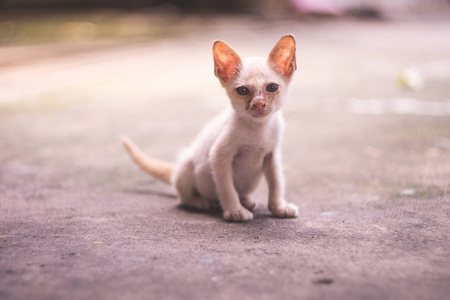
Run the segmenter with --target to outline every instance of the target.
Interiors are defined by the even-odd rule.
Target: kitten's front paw
[[[224,211],[223,214],[223,218],[228,221],[237,222],[245,222],[253,219],[253,215],[251,212],[244,208],[241,209],[233,211]]]
[[[269,209],[272,213],[274,216],[282,218],[293,218],[298,216],[298,208],[295,204],[291,203],[290,203],[285,204],[285,205],[277,207],[269,207]]]

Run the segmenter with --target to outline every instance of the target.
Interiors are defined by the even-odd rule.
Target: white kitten
[[[215,41],[213,48],[215,73],[231,100],[231,107],[206,126],[192,144],[182,155],[180,160],[176,166],[155,160],[146,156],[129,140],[124,138],[123,143],[133,159],[141,168],[162,181],[174,186],[181,204],[202,209],[209,209],[221,205],[224,219],[230,221],[247,221],[253,219],[253,214],[249,211],[255,208],[256,204],[249,196],[255,190],[263,174],[267,180],[269,191],[268,208],[276,217],[297,217],[299,208],[284,199],[284,181],[282,171],[280,144],[283,128],[283,118],[280,110],[285,101],[289,83],[296,67],[295,52],[295,40],[290,34],[282,37],[271,51],[267,60],[259,57],[242,60],[234,50],[222,41]]]

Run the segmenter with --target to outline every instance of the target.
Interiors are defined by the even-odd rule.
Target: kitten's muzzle
[[[255,110],[259,112],[261,112],[265,109],[266,105],[266,101],[265,101],[262,99],[255,99],[251,102],[250,109]]]

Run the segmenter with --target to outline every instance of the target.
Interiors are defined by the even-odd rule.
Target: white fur
[[[250,197],[264,175],[268,184],[269,195],[268,200],[268,208],[277,217],[297,217],[298,208],[284,199],[284,181],[282,171],[280,144],[284,125],[283,118],[280,110],[285,102],[290,80],[296,68],[295,51],[295,40],[290,34],[282,37],[272,50],[267,60],[260,58],[241,59],[226,43],[219,41],[214,43],[213,50],[215,73],[230,98],[230,107],[205,127],[187,150],[186,149],[175,167],[166,163],[147,157],[128,138],[123,138],[124,146],[136,163],[144,170],[164,182],[173,184],[177,192],[181,204],[202,209],[209,209],[221,205],[224,219],[231,221],[248,221],[254,217],[250,211],[257,205]],[[249,93],[241,92],[244,85]],[[274,90],[274,84],[279,88]]]
[[[298,208],[284,199],[284,182],[282,171],[280,144],[284,125],[282,114],[280,110],[285,101],[289,83],[289,79],[283,78],[273,70],[264,58],[250,58],[242,61],[242,67],[236,78],[227,83],[222,83],[228,94],[231,101],[230,107],[205,127],[190,146],[182,155],[173,173],[171,180],[182,204],[207,209],[217,205],[219,200],[222,208],[224,219],[232,221],[247,221],[252,219],[254,215],[247,209],[252,209],[256,206],[249,196],[254,191],[264,174],[267,181],[269,190],[268,207],[273,214],[280,217],[294,217],[298,215]],[[271,99],[264,115],[259,115],[253,110],[246,108],[247,101],[236,92],[236,88],[244,85],[253,91],[253,98]],[[267,95],[266,86],[271,83],[276,83],[279,87],[277,92],[273,95]]]

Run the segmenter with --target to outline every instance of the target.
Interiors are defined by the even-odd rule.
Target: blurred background
[[[0,299],[67,299],[115,298],[146,299],[150,295],[166,299],[243,299],[247,298],[290,299],[447,299],[449,294],[450,136],[450,0],[133,0],[0,0]],[[269,217],[265,183],[256,191],[254,199],[261,203],[252,222],[240,225],[225,223],[219,215],[199,214],[177,208],[175,203],[157,195],[175,197],[172,189],[140,171],[121,147],[120,135],[127,135],[148,154],[173,163],[182,148],[190,143],[203,126],[226,107],[228,100],[213,72],[212,45],[215,40],[226,40],[242,57],[265,56],[285,33],[294,34],[297,44],[297,64],[288,101],[283,109],[286,124],[282,150],[287,190],[285,199],[299,205],[299,219],[283,220]]]
[[[0,163],[5,166],[24,168],[51,168],[50,174],[59,180],[73,178],[90,181],[94,186],[121,189],[134,186],[136,181],[144,182],[143,186],[156,185],[156,189],[166,189],[134,169],[120,147],[118,134],[127,134],[149,153],[173,162],[181,146],[188,144],[203,125],[227,105],[227,98],[213,74],[211,47],[214,40],[224,39],[242,56],[266,56],[282,34],[293,33],[297,40],[297,71],[292,84],[291,98],[285,110],[288,127],[285,140],[286,170],[294,185],[299,180],[304,188],[324,185],[390,189],[397,195],[404,190],[430,190],[434,193],[446,193],[450,170],[441,162],[448,158],[450,147],[450,84],[450,1],[444,0],[239,0],[170,0],[65,0],[0,0]],[[301,178],[292,175],[302,169]]]
[[[422,18],[448,18],[449,0],[430,0],[426,1],[414,0],[335,0],[219,0],[215,1],[201,0],[136,0],[132,1],[120,0],[69,0],[65,1],[53,0],[0,0],[0,42],[3,46],[69,42],[84,43],[96,41],[132,39],[147,39],[186,34],[194,29],[203,28],[217,18],[225,15],[244,16],[266,21],[283,20],[298,20],[334,17],[379,20]]]

